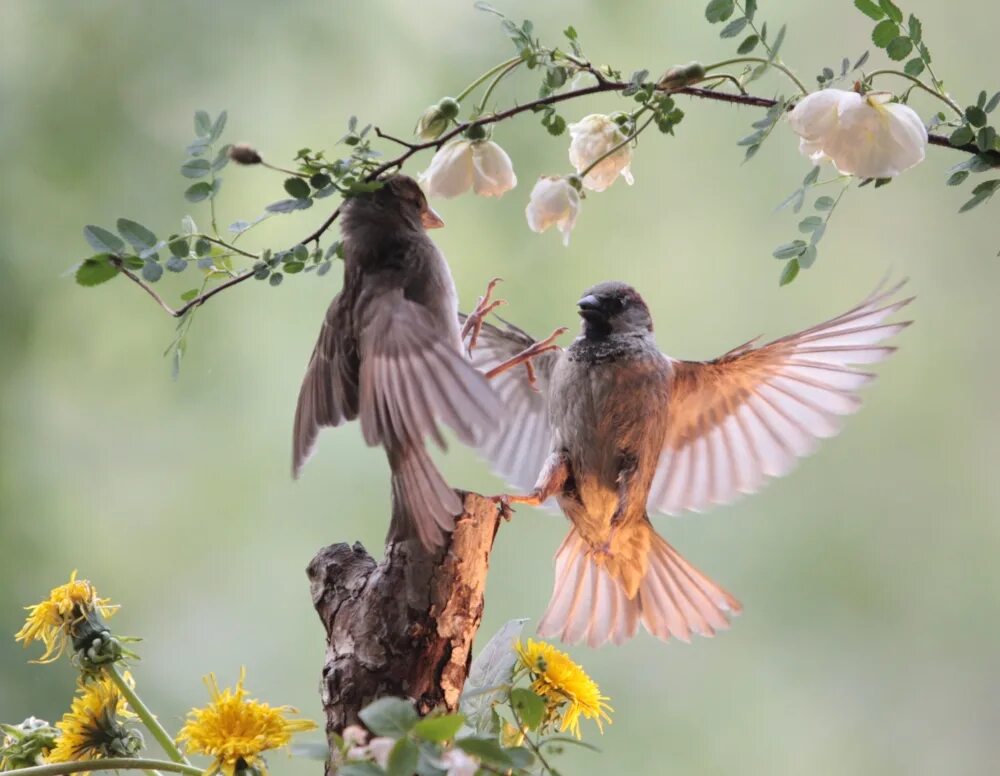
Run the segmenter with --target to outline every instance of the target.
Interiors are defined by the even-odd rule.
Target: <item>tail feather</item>
[[[446,535],[453,530],[456,517],[462,514],[463,504],[458,495],[446,482],[423,446],[418,444],[391,454],[393,500],[403,512],[404,524],[413,526],[423,546],[429,549],[440,547],[444,543]]]
[[[737,614],[742,610],[738,601],[685,560],[645,522],[632,529],[650,533],[649,548],[645,564],[646,571],[634,596],[629,598],[624,581],[612,570],[623,564],[643,564],[643,558],[609,558],[607,551],[593,548],[573,528],[556,555],[556,579],[550,603],[539,625],[540,636],[558,638],[569,643],[584,641],[591,647],[597,647],[609,641],[619,645],[635,635],[640,622],[651,634],[664,641],[675,638],[688,642],[693,632],[708,637],[729,626],[726,614]]]

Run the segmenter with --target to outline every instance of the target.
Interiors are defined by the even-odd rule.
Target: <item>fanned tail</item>
[[[651,634],[664,641],[675,638],[688,642],[693,632],[708,637],[729,626],[727,615],[741,612],[739,602],[686,561],[654,531],[647,520],[626,529],[634,535],[627,541],[614,541],[610,551],[593,547],[573,528],[556,554],[556,576],[552,597],[538,628],[540,636],[558,638],[568,643],[585,641],[588,646],[597,647],[609,641],[619,645],[634,636],[640,622]],[[645,566],[645,570],[630,597],[628,588],[628,571]]]

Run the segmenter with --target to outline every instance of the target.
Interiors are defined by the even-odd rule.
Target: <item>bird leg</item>
[[[491,379],[504,372],[516,366],[524,364],[526,368],[529,384],[532,388],[536,388],[536,378],[535,371],[531,363],[532,359],[546,352],[559,349],[560,346],[553,344],[555,340],[567,331],[567,327],[560,327],[547,337],[534,343],[524,350],[486,372],[484,377]]]
[[[637,503],[643,503],[641,490],[642,486],[640,479],[636,476],[638,469],[638,458],[634,454],[623,452],[619,465],[619,474],[617,478],[618,492],[618,505],[610,521],[610,529],[607,540],[597,551],[602,554],[611,556],[611,547],[617,528],[621,525],[629,511],[632,504]]]
[[[564,452],[553,452],[547,459],[532,491],[528,494],[507,494],[491,497],[498,506],[506,520],[510,518],[511,512],[510,503],[518,503],[538,506],[554,495],[562,491],[570,477],[571,472],[568,458]]]
[[[467,347],[467,351],[470,356],[478,341],[479,336],[485,317],[498,307],[507,303],[504,299],[492,300],[493,291],[502,278],[494,277],[488,284],[484,295],[480,297],[475,308],[467,317],[461,331],[461,341],[465,341],[466,337],[470,337]]]

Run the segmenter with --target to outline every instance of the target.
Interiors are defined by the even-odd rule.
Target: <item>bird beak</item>
[[[602,317],[602,313],[600,307],[600,303],[596,296],[591,294],[580,299],[577,304],[579,309],[578,312],[580,316],[588,320]]]
[[[424,228],[430,230],[428,229],[440,228],[444,226],[444,221],[434,209],[428,206],[426,209],[421,212],[421,221]]]

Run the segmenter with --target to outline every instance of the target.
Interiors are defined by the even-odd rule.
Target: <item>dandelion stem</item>
[[[111,664],[106,667],[107,674],[117,686],[124,696],[129,704],[165,752],[175,763],[186,766],[190,766],[190,762],[186,759],[167,732],[158,721],[155,716],[127,682],[115,664]]]
[[[21,769],[17,770],[18,776],[53,776],[60,774],[121,770],[137,770],[148,771],[155,768],[155,770],[188,774],[192,776],[201,776],[202,770],[189,764],[185,764],[142,758],[108,758],[99,760],[74,761],[63,763],[55,763]]]
[[[546,760],[538,744],[533,741],[526,731],[524,734],[524,741],[535,755],[537,756],[539,761],[546,771],[554,776],[559,776],[559,772],[552,767]],[[508,703],[510,708],[518,729],[524,731],[525,727],[519,716],[512,700]]]

